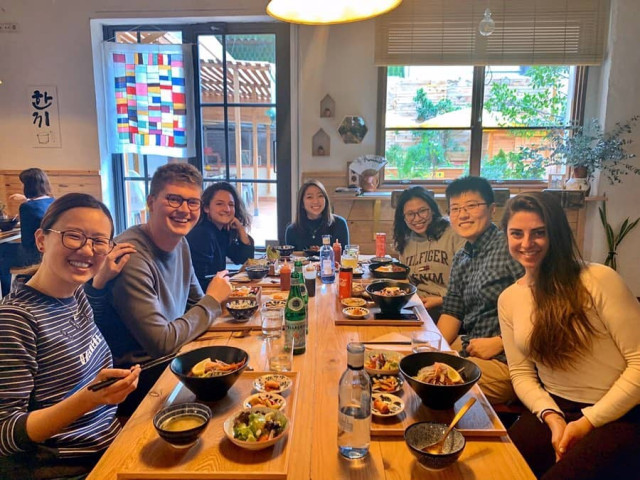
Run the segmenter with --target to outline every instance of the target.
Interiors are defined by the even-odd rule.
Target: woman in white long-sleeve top
[[[510,436],[537,476],[547,479],[628,478],[623,474],[632,472],[635,479],[640,471],[640,456],[637,449],[640,441],[640,305],[616,271],[602,265],[582,262],[563,210],[558,201],[549,193],[529,193],[516,196],[507,204],[503,221],[511,255],[525,268],[526,275],[501,294],[498,304],[502,336],[514,388],[519,398],[530,409],[509,430]]]
[[[113,223],[106,207],[89,195],[72,193],[59,198],[49,208],[35,234],[36,246],[43,255],[39,269],[27,283],[3,298],[0,308],[0,451],[0,478],[21,480],[76,477],[88,473],[119,431],[115,405],[122,401],[136,388],[140,369],[113,369],[110,350],[93,320],[93,312],[81,286],[92,277],[99,288],[117,274],[134,251],[129,244],[115,246],[113,239]],[[121,380],[99,391],[90,391],[87,387],[95,382],[114,377]]]

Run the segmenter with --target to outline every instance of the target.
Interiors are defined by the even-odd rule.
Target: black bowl
[[[268,266],[257,265],[255,266],[249,266],[245,269],[248,277],[253,280],[263,279],[268,274],[269,270]]]
[[[276,246],[275,248],[279,253],[281,257],[288,257],[292,255],[294,251],[295,247],[292,245],[279,245],[281,246]]]
[[[310,257],[318,256],[319,255],[320,247],[319,247],[316,249],[308,248],[304,250],[304,252],[305,256]]]
[[[3,231],[7,231],[12,229],[16,226],[18,222],[18,218],[13,218],[11,219],[0,219],[0,230]]]
[[[463,435],[458,430],[453,429],[446,439],[442,449],[442,453],[438,454],[429,453],[422,450],[422,448],[433,444],[440,440],[444,434],[448,426],[446,424],[431,422],[419,422],[411,425],[405,430],[404,437],[407,444],[411,452],[416,458],[421,465],[429,469],[441,469],[446,467],[453,463],[458,459],[465,447],[466,441]]]
[[[373,257],[370,259],[370,263],[385,264],[387,264],[395,261],[395,259],[391,257],[387,256],[383,256],[385,257]]]
[[[391,313],[398,313],[405,306],[416,291],[416,287],[410,283],[397,281],[398,280],[377,280],[366,286],[366,291],[381,311]],[[396,296],[383,296],[377,293],[376,293],[387,287],[399,287],[405,291],[405,294]]]
[[[227,301],[225,306],[229,312],[233,317],[237,321],[248,321],[258,309],[258,303],[256,300],[246,299],[235,299]],[[237,307],[233,305],[239,305],[240,304],[247,306],[241,307]]]
[[[411,268],[401,263],[393,262],[395,263],[378,264],[372,263],[369,267],[371,273],[374,278],[387,278],[391,279],[400,280],[406,279]],[[383,267],[388,267],[391,266],[394,268],[401,268],[403,271],[385,272],[381,272],[376,269]]]
[[[453,408],[455,402],[461,398],[481,377],[481,370],[476,364],[464,358],[440,352],[421,352],[408,355],[400,360],[400,371],[406,380],[427,407],[434,409],[446,409]],[[434,364],[436,362],[444,363],[459,371],[465,383],[454,385],[435,385],[422,382],[414,378],[420,369]]]
[[[228,346],[208,346],[187,352],[176,357],[170,364],[170,369],[188,389],[192,391],[201,401],[214,401],[223,398],[236,381],[249,362],[249,356],[247,352],[239,348]],[[207,358],[223,361],[227,363],[234,363],[244,361],[243,365],[238,369],[223,375],[203,378],[199,377],[188,376],[193,366]]]
[[[182,404],[176,404],[162,409],[153,417],[153,424],[161,438],[177,448],[186,448],[195,443],[202,432],[206,427],[212,415],[211,409],[205,405],[197,403],[184,403]],[[168,430],[164,428],[169,420],[185,416],[196,417],[202,420],[201,424],[195,427],[180,431]]]

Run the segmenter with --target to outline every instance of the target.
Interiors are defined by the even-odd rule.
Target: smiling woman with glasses
[[[394,220],[394,241],[402,262],[410,267],[409,279],[418,289],[418,293],[434,321],[438,320],[444,295],[448,287],[451,261],[455,253],[465,242],[453,232],[449,223],[442,215],[437,204],[427,190],[419,186],[406,189],[399,198]]]
[[[35,234],[35,243],[42,256],[41,264],[32,278],[3,298],[0,307],[0,402],[0,470],[4,479],[79,477],[89,472],[119,431],[115,405],[121,402],[136,388],[140,369],[114,369],[111,353],[104,338],[94,322],[93,312],[82,286],[93,278],[95,288],[101,288],[117,274],[135,251],[130,244],[122,243],[116,247],[112,239],[113,225],[110,213],[104,205],[89,195],[72,193],[61,197],[51,204]],[[86,387],[108,378],[119,378],[114,384],[94,393]],[[33,472],[47,472],[45,477]]]

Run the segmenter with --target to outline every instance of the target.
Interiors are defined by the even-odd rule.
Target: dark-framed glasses
[[[482,205],[487,205],[487,202],[470,202],[460,206],[449,207],[449,212],[450,216],[456,216],[460,214],[462,210],[468,213],[474,213]]]
[[[195,211],[201,208],[202,201],[198,198],[185,198],[179,195],[175,194],[167,194],[165,197],[170,207],[175,208],[180,208],[185,201],[190,211]]]
[[[411,211],[404,213],[404,218],[405,220],[411,222],[417,217],[424,219],[428,218],[429,214],[431,213],[431,209],[426,207],[425,207],[415,211]]]
[[[95,255],[106,255],[112,251],[116,244],[113,240],[106,237],[87,237],[84,233],[74,230],[60,231],[52,229],[47,229],[46,231],[60,234],[63,246],[71,250],[78,250],[86,245],[87,241],[91,240],[91,244],[92,250]]]

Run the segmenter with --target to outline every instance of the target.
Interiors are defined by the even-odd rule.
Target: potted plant
[[[553,165],[564,165],[572,168],[572,179],[567,182],[566,188],[577,190],[589,190],[588,180],[598,171],[605,175],[611,184],[620,183],[623,176],[631,173],[640,175],[640,169],[627,161],[637,156],[625,149],[633,140],[624,137],[632,132],[632,127],[638,122],[640,116],[635,115],[625,122],[616,123],[615,127],[605,133],[597,119],[593,119],[585,126],[572,127],[567,130],[552,130],[546,136],[543,144],[536,147],[523,148],[522,153],[528,158],[533,159],[533,165],[537,167],[545,167]]]
[[[638,224],[640,217],[633,221],[628,218],[625,219],[620,227],[619,231],[616,233],[608,222],[606,206],[606,202],[603,203],[599,210],[601,221],[605,230],[608,250],[607,256],[605,260],[605,265],[612,267],[615,270],[617,270],[617,250],[620,244],[627,234],[633,230]]]

